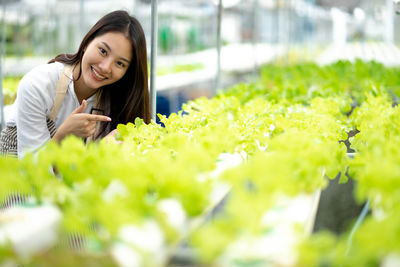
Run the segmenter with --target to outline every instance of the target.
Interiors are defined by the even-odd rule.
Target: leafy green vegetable
[[[260,80],[250,84],[239,84],[210,99],[201,98],[190,101],[183,106],[183,110],[168,117],[159,115],[162,126],[153,122],[146,125],[141,118],[125,125],[119,125],[117,138],[123,144],[111,144],[103,140],[85,145],[81,139],[71,136],[59,144],[50,141],[39,153],[19,159],[0,158],[0,199],[6,199],[15,192],[31,197],[36,205],[43,203],[54,203],[63,213],[61,237],[75,232],[83,234],[102,256],[93,256],[90,250],[68,262],[80,263],[95,262],[108,255],[114,244],[121,242],[121,229],[130,225],[143,227],[150,221],[160,228],[167,261],[181,243],[190,244],[196,263],[217,265],[222,257],[227,257],[230,246],[247,237],[257,238],[274,231],[273,226],[262,223],[266,212],[273,210],[282,197],[292,198],[302,194],[310,194],[327,185],[327,179],[347,172],[358,182],[355,191],[358,200],[371,199],[372,213],[357,231],[351,248],[347,248],[348,232],[338,238],[327,232],[305,237],[298,228],[293,235],[301,236],[296,265],[301,266],[359,266],[378,265],[389,255],[399,253],[400,193],[398,184],[400,171],[400,140],[399,107],[395,105],[400,93],[400,69],[387,67],[375,62],[339,62],[327,66],[305,63],[294,65],[267,65],[262,70]],[[21,260],[4,245],[0,255],[24,264],[51,265],[56,255],[60,263],[70,254],[61,252],[67,248],[60,248],[27,260]],[[211,198],[221,184],[231,190],[218,211],[211,219],[203,216],[215,203]],[[154,266],[155,261],[153,253],[137,245],[132,247],[142,258],[144,266]],[[238,266],[264,264],[268,261],[259,255],[246,259],[232,259]],[[361,131],[349,140],[356,152],[353,160],[349,158],[342,140],[346,140],[349,130]],[[162,208],[164,201],[171,201],[181,208],[181,221],[173,222],[178,216]],[[345,254],[346,249],[350,249],[351,257]],[[204,223],[193,227],[199,220]],[[224,159],[221,155],[231,155]]]

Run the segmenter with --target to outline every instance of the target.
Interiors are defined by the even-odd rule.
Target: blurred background
[[[166,115],[178,111],[184,102],[201,96],[212,97],[217,91],[241,82],[246,82],[257,78],[259,67],[267,63],[292,63],[302,61],[315,61],[323,65],[342,59],[353,60],[357,58],[380,61],[386,65],[400,65],[400,55],[398,48],[400,37],[399,20],[396,16],[397,4],[391,0],[192,0],[158,0],[157,83],[157,112]],[[1,22],[0,34],[1,38],[0,55],[3,100],[6,107],[14,101],[16,89],[19,81],[24,74],[36,65],[45,63],[59,53],[75,53],[83,36],[100,17],[113,10],[120,9],[126,10],[139,19],[147,35],[148,55],[150,64],[152,0],[1,0],[0,18]]]

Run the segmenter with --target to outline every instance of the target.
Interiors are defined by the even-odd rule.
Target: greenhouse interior
[[[12,266],[225,267],[256,267],[267,266],[290,267],[367,266],[400,267],[400,58],[400,1],[384,0],[1,0],[0,17],[0,121],[0,266]],[[115,15],[128,14],[129,22]]]

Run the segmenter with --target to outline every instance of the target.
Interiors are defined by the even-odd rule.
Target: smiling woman
[[[146,41],[143,30],[139,22],[125,11],[114,11],[101,18],[89,31],[83,39],[76,54],[60,54],[46,64],[34,68],[23,77],[18,87],[16,100],[14,104],[14,111],[1,134],[0,149],[0,154],[22,157],[27,151],[35,151],[48,141],[53,139],[59,142],[69,135],[74,135],[89,140],[95,140],[105,137],[109,140],[115,140],[116,129],[117,124],[125,124],[139,118],[143,119],[146,124],[150,122]],[[101,111],[101,114],[92,114],[93,110]]]
[[[74,73],[74,77],[78,77],[80,72],[82,72],[82,79],[78,79],[75,85],[75,89],[78,99],[80,102],[94,94],[98,88],[115,82],[121,79],[125,74],[130,64],[132,57],[131,41],[120,32],[109,32],[94,39],[86,48],[82,60],[81,68],[75,68]]]

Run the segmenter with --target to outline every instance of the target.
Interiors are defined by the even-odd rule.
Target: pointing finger
[[[107,116],[99,115],[87,114],[87,119],[90,121],[111,121],[111,118]]]

